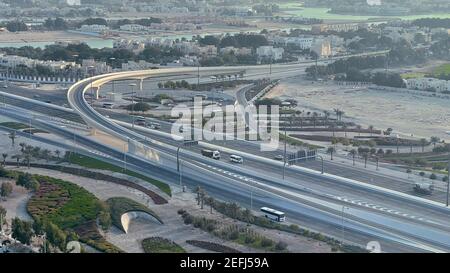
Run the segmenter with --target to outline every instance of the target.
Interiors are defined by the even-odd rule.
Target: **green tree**
[[[421,138],[420,140],[420,144],[422,148],[422,154],[424,151],[425,147],[427,143],[427,140],[425,138]]]
[[[435,148],[437,143],[440,141],[440,138],[436,136],[432,136],[430,139],[430,141],[433,145],[433,148]]]
[[[16,217],[12,220],[12,237],[24,244],[30,244],[31,239],[33,235],[32,226],[31,222],[23,221]]]
[[[50,222],[49,222],[45,224],[46,228],[46,237],[49,243],[50,243],[54,246],[58,247],[61,250],[65,250],[66,244],[66,235],[63,230],[62,230],[56,225]]]
[[[5,183],[2,183],[0,190],[0,195],[5,198],[9,196],[12,192],[13,191],[13,187],[11,183],[7,182],[3,182]]]
[[[8,137],[11,139],[12,145],[13,146],[14,146],[16,137],[16,133],[15,131],[11,131],[13,132],[9,133]]]
[[[6,160],[8,156],[8,154],[6,153],[2,153],[2,159],[3,157],[2,165],[5,166],[6,164]]]
[[[0,231],[4,230],[3,229],[3,226],[6,221],[6,215],[7,211],[4,207],[0,206]]]
[[[328,147],[327,152],[329,155],[330,153],[330,159],[333,160],[333,155],[335,152],[335,148],[333,147]]]

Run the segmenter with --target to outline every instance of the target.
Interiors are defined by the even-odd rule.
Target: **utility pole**
[[[449,159],[448,174],[447,184],[447,188],[446,203],[447,208],[449,205],[449,200],[450,184],[450,158]],[[450,156],[450,152],[449,155]]]
[[[198,63],[197,68],[197,89],[199,92],[200,88],[199,86],[200,84],[200,63]]]
[[[132,115],[132,129],[134,129],[135,120],[134,117],[134,88],[136,85],[135,83],[131,83],[130,85],[129,83],[129,88],[130,86],[132,91],[131,94],[132,92],[131,98],[132,96],[132,111],[131,109]]]
[[[285,132],[284,137],[285,135],[284,144],[284,156],[283,173],[283,181],[285,178],[285,173],[286,165],[286,161],[287,145],[287,134],[286,125],[285,128]]]

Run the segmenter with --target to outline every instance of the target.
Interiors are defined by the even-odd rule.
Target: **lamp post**
[[[180,154],[180,150],[181,150],[183,146],[190,146],[197,145],[198,143],[198,141],[192,140],[190,141],[185,141],[181,144],[178,146],[177,151],[177,170],[179,173],[179,183],[181,188],[182,186],[182,169],[181,162],[179,154]]]
[[[343,245],[345,238],[345,233],[344,218],[345,220],[344,216],[344,212],[345,210],[349,210],[349,208],[344,206],[342,206],[341,217],[342,221],[341,223],[342,231],[341,229],[342,233],[342,239],[341,246]]]
[[[136,86],[136,84],[135,83],[131,83],[130,85],[129,83],[129,87],[131,87],[132,95],[131,94],[132,100],[132,111],[131,109],[132,113],[132,129],[134,129],[134,122],[135,124],[134,117],[134,89]]]
[[[449,155],[449,163],[448,170],[447,185],[446,201],[446,205],[448,208],[449,204],[449,200],[450,184],[450,152]]]
[[[89,72],[87,73],[89,73],[91,77],[90,81],[91,97],[91,106],[93,106],[94,95],[93,84],[94,69],[95,67],[93,66],[89,66],[88,68]]]

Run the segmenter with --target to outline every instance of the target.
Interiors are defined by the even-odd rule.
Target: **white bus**
[[[284,222],[285,220],[285,214],[282,212],[271,208],[265,207],[263,207],[260,209],[262,213],[263,212],[265,217],[274,221],[280,222]]]

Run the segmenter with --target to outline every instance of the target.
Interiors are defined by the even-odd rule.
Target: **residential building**
[[[274,61],[281,60],[283,57],[284,49],[282,48],[275,48],[272,46],[261,46],[257,48],[256,53],[258,57],[259,60],[266,59]]]
[[[450,92],[450,81],[424,77],[425,78],[419,78],[409,79],[405,80],[407,89],[410,89],[427,91],[438,92]]]
[[[103,33],[107,31],[109,31],[109,27],[104,25],[82,25],[79,31],[83,32],[94,33]]]

